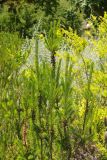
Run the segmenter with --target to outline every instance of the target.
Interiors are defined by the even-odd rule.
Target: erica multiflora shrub
[[[1,159],[14,159],[51,160],[55,160],[59,159],[63,160],[80,159],[100,159],[106,156],[106,140],[104,136],[106,133],[106,113],[107,115],[106,106],[106,84],[107,80],[106,73],[106,45],[104,51],[102,45],[103,45],[104,38],[106,42],[106,34],[102,35],[103,20],[99,29],[99,40],[91,39],[90,41],[78,36],[70,27],[68,30],[60,27],[59,23],[55,22],[50,25],[49,31],[46,31],[45,36],[40,39],[41,35],[38,34],[30,40],[25,49],[23,49],[25,42],[17,36],[9,35],[6,33],[0,35],[0,53],[2,57],[0,60],[0,72],[1,70],[0,83],[1,87],[0,94],[0,156]],[[47,48],[46,52],[40,48],[40,43]],[[42,58],[40,58],[40,52],[42,52]],[[49,56],[45,58],[44,53],[45,54]],[[28,62],[31,57],[31,63]],[[92,58],[97,56],[97,59]]]

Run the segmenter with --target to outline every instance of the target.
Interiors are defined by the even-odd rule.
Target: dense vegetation
[[[83,1],[77,0],[70,1],[64,0],[57,1],[57,0],[50,1],[38,0],[27,1],[21,0],[20,1],[4,0],[0,2],[1,6],[0,15],[0,89],[0,159],[3,160],[107,160],[107,13],[103,11],[107,11],[107,5],[106,1],[90,0]],[[88,21],[89,29],[83,26],[83,21]]]

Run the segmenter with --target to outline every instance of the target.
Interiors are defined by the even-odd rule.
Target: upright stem
[[[38,102],[39,114],[39,122],[41,129],[41,133],[42,131],[42,122],[41,118],[42,118],[41,112],[42,106],[42,94],[40,90],[39,92]],[[43,140],[41,136],[40,137],[41,152],[41,160],[43,160]]]
[[[39,80],[39,64],[38,51],[38,37],[36,37],[35,50],[35,65],[37,74],[38,82]]]
[[[55,77],[55,73],[56,61],[55,56],[55,52],[54,50],[51,54],[51,59],[52,69],[52,73],[53,77]]]
[[[90,100],[86,99],[85,111],[83,124],[83,132],[85,129],[85,125],[87,116],[89,109],[89,101]]]
[[[54,130],[52,126],[51,125],[50,134],[50,160],[54,159],[53,158],[53,142]]]

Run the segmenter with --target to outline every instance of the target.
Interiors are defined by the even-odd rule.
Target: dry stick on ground
[[[25,119],[23,124],[22,131],[22,136],[23,144],[27,149],[27,123]]]

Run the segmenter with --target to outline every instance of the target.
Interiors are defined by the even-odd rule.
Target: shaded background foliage
[[[8,0],[1,0],[0,3],[0,27],[1,31],[19,31],[21,35],[26,36],[26,35],[30,37],[34,30],[35,27],[39,22],[42,30],[46,28],[48,23],[56,19],[60,19],[61,23],[62,24],[66,27],[70,26],[74,29],[80,34],[81,32],[81,26],[84,19],[85,18],[89,18],[91,13],[92,14],[99,16],[104,14],[105,13],[103,12],[107,10],[107,5],[106,0],[82,0],[84,1],[78,0],[59,0],[61,1],[55,0],[52,1],[48,0],[31,0],[33,1],[25,0],[19,0],[21,1],[15,0],[16,1]]]

